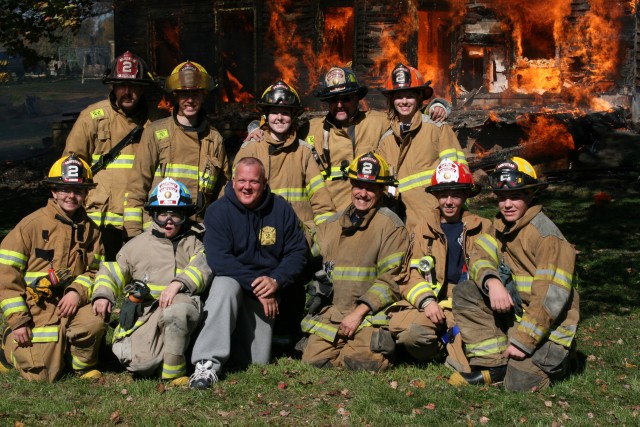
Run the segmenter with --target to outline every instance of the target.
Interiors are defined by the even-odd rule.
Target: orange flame
[[[526,114],[519,120],[519,124],[523,129],[526,134],[526,139],[520,141],[521,144],[525,145],[525,157],[532,157],[542,154],[549,155],[555,157],[564,157],[571,150],[575,147],[574,140],[566,125],[554,117],[548,116],[538,116],[534,117]]]
[[[246,103],[250,102],[254,99],[253,95],[245,91],[243,86],[237,78],[227,71],[227,76],[230,83],[232,87],[233,94],[235,102],[242,103]],[[222,96],[223,102],[229,102],[229,96],[225,91]]]
[[[171,102],[166,99],[164,94],[162,98],[157,105],[157,109],[162,110],[164,110],[170,113],[172,112],[174,107],[173,106]]]

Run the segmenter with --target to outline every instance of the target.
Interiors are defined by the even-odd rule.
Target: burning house
[[[640,117],[640,47],[637,3],[633,0],[547,0],[535,2],[527,0],[347,0],[175,0],[171,2],[157,2],[149,0],[114,0],[116,53],[129,49],[145,57],[159,76],[167,76],[176,64],[187,59],[200,62],[217,77],[219,88],[209,108],[219,118],[230,112],[253,113],[256,99],[264,88],[280,77],[297,87],[310,114],[323,108],[312,95],[326,70],[333,65],[351,64],[359,79],[371,89],[364,108],[386,109],[386,100],[378,91],[392,68],[399,62],[415,65],[432,83],[436,96],[448,99],[455,111],[451,118],[463,145],[469,153],[481,154],[496,145],[501,148],[514,139],[542,141],[551,137],[555,144],[572,149],[580,137],[576,120],[595,114],[614,128],[630,120],[636,124]],[[234,114],[227,117],[226,128],[245,128],[236,118],[248,116]]]

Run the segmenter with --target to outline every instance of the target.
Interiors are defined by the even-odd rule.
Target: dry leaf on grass
[[[434,403],[429,403],[425,405],[424,404],[424,408],[428,409],[429,410],[435,410],[436,406],[436,404]]]
[[[491,420],[488,417],[484,416],[483,416],[479,418],[479,423],[482,424],[486,424]]]
[[[110,421],[114,423],[118,423],[120,420],[120,412],[121,411],[117,410],[110,414]]]
[[[285,382],[281,381],[280,381],[277,386],[279,389],[283,390],[287,388],[287,384]]]
[[[290,413],[289,411],[281,410],[279,414],[280,416],[285,417],[289,415]]]
[[[549,408],[550,408],[554,405],[553,404],[551,401],[547,400],[548,401],[544,401],[544,405]]]
[[[398,386],[398,382],[394,380],[389,383],[390,387],[395,390]]]

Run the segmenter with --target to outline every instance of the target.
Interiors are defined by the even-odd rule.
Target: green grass
[[[585,187],[555,186],[542,195],[547,212],[579,252],[577,270],[580,276],[581,310],[582,319],[578,336],[578,350],[585,369],[547,390],[528,393],[510,393],[493,386],[456,389],[445,383],[451,371],[440,365],[415,366],[402,365],[382,374],[356,373],[340,370],[317,370],[290,358],[280,358],[270,365],[231,373],[209,391],[166,388],[159,380],[134,380],[125,372],[111,371],[98,383],[88,383],[72,376],[63,377],[57,384],[27,383],[14,372],[0,376],[0,425],[94,425],[152,426],[231,425],[339,425],[404,426],[408,425],[513,426],[635,426],[640,424],[640,290],[638,264],[640,260],[640,230],[637,217],[640,206],[638,188],[619,184],[595,183]],[[489,196],[482,196],[471,207],[489,218],[495,211],[495,200]],[[594,195],[602,191],[612,195],[613,202],[599,206],[594,205]]]

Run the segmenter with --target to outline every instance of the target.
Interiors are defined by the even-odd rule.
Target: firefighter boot
[[[507,369],[507,365],[506,365],[482,369],[477,367],[468,373],[460,372],[456,372],[449,378],[448,383],[456,387],[470,385],[484,385],[497,384],[503,382]]]

